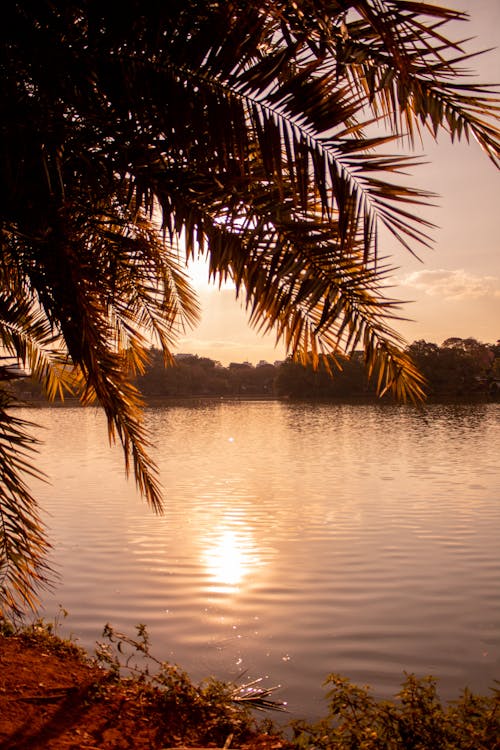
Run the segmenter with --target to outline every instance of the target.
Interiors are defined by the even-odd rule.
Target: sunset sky
[[[422,338],[439,344],[449,336],[474,337],[483,342],[495,342],[500,336],[500,173],[475,144],[458,143],[452,146],[442,134],[439,143],[427,142],[423,151],[429,163],[414,170],[414,185],[439,193],[438,207],[425,209],[425,217],[436,224],[433,249],[419,249],[420,263],[391,239],[385,242],[381,252],[390,254],[397,269],[392,280],[391,297],[412,301],[402,307],[401,314],[412,321],[398,323],[397,328],[409,342]],[[192,270],[202,307],[201,324],[178,341],[177,351],[207,356],[226,365],[230,362],[247,360],[255,364],[262,360],[273,361],[285,357],[284,347],[275,347],[274,335],[261,336],[248,326],[247,317],[231,288],[220,290],[206,284],[206,267],[199,265]],[[472,20],[467,24],[459,24],[457,39],[476,37],[467,47],[468,51],[496,47],[493,51],[469,62],[469,67],[477,71],[482,83],[500,83],[500,0],[457,0],[446,5],[469,12]]]

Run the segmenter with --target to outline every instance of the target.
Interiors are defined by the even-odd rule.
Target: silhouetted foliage
[[[441,346],[421,340],[413,343],[408,347],[409,353],[427,380],[427,390],[430,397],[464,397],[481,395],[497,398],[500,392],[500,363],[499,346],[484,344],[472,338],[463,339],[455,337],[446,339]]]
[[[269,363],[261,361],[256,367],[248,362],[239,363],[233,362],[224,368],[218,361],[192,354],[175,354],[172,366],[166,367],[161,350],[151,348],[149,363],[144,373],[135,379],[135,385],[146,400],[172,400],[196,397],[323,399],[378,399],[374,385],[367,377],[362,352],[354,352],[351,357],[340,361],[341,369],[326,358],[321,358],[318,366],[304,365],[290,357],[282,362]],[[454,337],[445,340],[441,346],[424,340],[414,341],[408,348],[408,352],[426,378],[426,391],[430,399],[477,398],[500,399],[500,345],[480,342],[472,338],[463,339]],[[37,381],[25,378],[12,385],[18,400],[47,400]]]
[[[285,361],[272,364],[263,362],[256,366],[249,363],[231,363],[226,367],[211,359],[194,355],[175,355],[175,366],[165,369],[160,351],[152,350],[150,364],[144,374],[136,380],[138,388],[147,399],[172,399],[190,397],[267,397],[301,399],[377,399],[376,389],[366,375],[362,352],[354,352],[351,357],[340,361],[341,369],[337,369],[335,363],[325,358],[320,358],[319,366],[304,365],[288,357]],[[480,397],[495,398],[500,394],[500,346],[482,343],[472,338],[463,339],[456,337],[445,340],[441,346],[422,340],[412,342],[407,351],[427,379],[426,391],[431,399]]]
[[[279,396],[286,396],[291,398],[336,399],[356,397],[376,396],[375,388],[368,382],[363,364],[362,353],[356,352],[349,358],[341,362],[342,370],[337,370],[334,365],[325,359],[321,359],[319,367],[315,369],[311,364],[304,366],[295,362],[290,358],[280,366],[275,383],[275,393]]]

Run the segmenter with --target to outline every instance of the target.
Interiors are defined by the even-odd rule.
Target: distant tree
[[[130,379],[144,371],[152,335],[169,362],[176,334],[197,318],[197,303],[185,275],[185,259],[199,252],[208,256],[212,277],[233,280],[237,294],[246,296],[251,322],[275,333],[298,358],[361,348],[369,374],[377,371],[377,390],[416,400],[422,398],[421,379],[392,325],[396,306],[382,291],[388,269],[379,257],[379,228],[387,228],[405,247],[428,243],[428,227],[420,212],[430,193],[406,187],[392,175],[408,170],[414,159],[384,150],[405,135],[410,147],[422,128],[474,139],[496,164],[500,153],[496,102],[489,88],[462,78],[467,53],[442,29],[446,23],[467,19],[463,13],[416,0],[264,0],[226,2],[201,0],[133,1],[120,4],[91,0],[20,2],[5,0],[2,6],[0,100],[2,137],[0,143],[0,341],[5,353],[41,382],[51,397],[69,388],[86,404],[97,400],[105,410],[110,434],[118,437],[138,484],[154,508],[161,509],[161,495],[141,418],[141,399]],[[33,603],[33,585],[42,576],[44,544],[35,502],[23,484],[22,471],[31,465],[29,427],[7,411],[9,397],[4,389],[0,419],[0,470],[5,480],[0,497],[1,598],[7,607]]]
[[[438,355],[440,347],[436,344],[432,342],[428,342],[423,339],[415,341],[409,346],[409,350],[414,358],[418,358],[420,360],[430,359]]]
[[[407,349],[417,365],[426,378],[430,395],[436,396],[469,396],[482,392],[486,393],[490,390],[490,386],[495,366],[495,353],[491,345],[482,343],[473,338],[464,339],[457,337],[452,337],[445,340],[440,348],[437,344],[421,341],[413,342]]]
[[[264,361],[260,361],[257,365],[254,371],[254,381],[256,390],[258,394],[263,395],[270,396],[274,395],[274,385],[278,369],[274,365]]]
[[[331,378],[331,368],[336,365],[321,358],[318,368],[313,367],[312,362],[305,365],[294,361],[291,357],[279,367],[274,386],[276,395],[289,397],[297,399],[324,399],[357,398],[369,395],[375,396],[375,389],[368,384],[362,354],[354,353],[350,358],[342,361],[340,370]]]

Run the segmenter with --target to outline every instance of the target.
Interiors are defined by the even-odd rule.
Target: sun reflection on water
[[[212,537],[202,555],[203,563],[215,587],[221,586],[235,588],[241,585],[243,581],[251,572],[254,568],[262,563],[258,556],[258,552],[251,533],[247,531],[221,527],[216,535]]]

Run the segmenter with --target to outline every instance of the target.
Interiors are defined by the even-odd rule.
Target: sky
[[[398,314],[410,320],[395,322],[394,327],[410,342],[421,339],[440,344],[450,336],[473,337],[483,342],[493,343],[500,339],[500,173],[477,145],[463,142],[452,144],[443,132],[437,144],[429,138],[422,151],[427,163],[414,170],[413,184],[439,194],[436,206],[421,209],[420,213],[438,226],[432,231],[433,247],[418,249],[419,261],[390,238],[383,237],[382,254],[391,256],[391,265],[398,267],[390,281],[389,296],[405,302]],[[228,286],[220,290],[208,284],[206,267],[200,262],[191,267],[191,274],[202,308],[201,323],[179,339],[176,351],[209,357],[227,366],[231,362],[274,362],[287,356],[284,347],[276,344],[274,334],[264,336],[249,327],[242,303],[235,300],[234,289]],[[478,80],[484,83],[500,83],[500,0],[441,0],[441,4],[468,12],[472,20],[458,25],[457,39],[475,37],[467,47],[469,51],[494,47],[493,51],[469,61],[468,67],[478,73]]]

